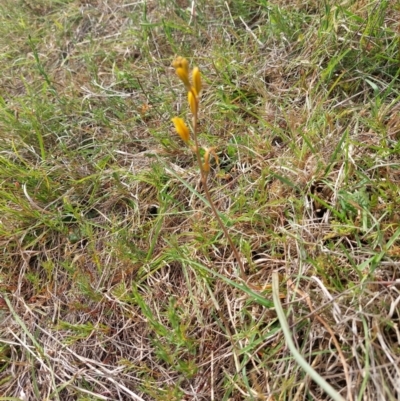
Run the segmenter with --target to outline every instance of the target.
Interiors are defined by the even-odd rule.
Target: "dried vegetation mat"
[[[398,1],[224,0],[11,0],[0,4],[0,400],[269,400],[326,400],[331,399],[297,363],[285,339],[272,295],[279,296],[295,347],[311,367],[346,400],[391,401],[400,398],[400,258],[400,82],[400,7]],[[198,130],[200,143],[215,148],[220,164],[213,162],[208,180],[211,195],[242,259],[248,279],[242,280],[231,248],[212,214],[203,192],[196,160],[173,130],[172,116],[188,117],[187,100],[171,63],[178,54],[202,70],[203,86]],[[279,273],[279,292],[272,292],[272,273]]]

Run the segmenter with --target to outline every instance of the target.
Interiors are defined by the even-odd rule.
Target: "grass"
[[[400,395],[399,347],[400,167],[399,7],[398,2],[350,0],[340,5],[336,2],[240,0],[224,1],[14,0],[0,4],[0,245],[0,400],[326,400],[331,399],[294,358],[282,328],[287,322],[295,348],[316,373],[346,400],[397,400]],[[199,118],[200,145],[216,147],[221,164],[214,164],[207,180],[212,198],[245,266],[246,280],[242,280],[232,249],[211,213],[202,188],[196,160],[173,130],[172,117],[188,118],[186,96],[171,64],[177,54],[200,68],[204,85]],[[284,315],[277,316],[277,299],[281,302]]]

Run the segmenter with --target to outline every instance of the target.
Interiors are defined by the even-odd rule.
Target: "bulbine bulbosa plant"
[[[189,107],[192,115],[192,120],[191,131],[183,119],[179,117],[171,118],[176,131],[185,144],[195,153],[200,172],[202,186],[207,199],[212,210],[214,216],[228,241],[240,269],[240,276],[244,281],[246,278],[245,269],[238,250],[233,241],[219,215],[219,213],[213,201],[208,187],[207,180],[210,170],[210,157],[213,156],[218,163],[218,157],[213,147],[209,148],[203,148],[203,152],[200,151],[198,136],[198,120],[200,100],[200,95],[202,87],[201,74],[198,67],[194,67],[191,72],[191,79],[189,64],[188,60],[182,57],[177,57],[172,64],[175,69],[177,75],[183,83],[187,91]]]

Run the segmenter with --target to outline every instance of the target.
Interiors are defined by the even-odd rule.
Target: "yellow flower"
[[[175,129],[178,134],[185,143],[187,143],[189,141],[190,135],[189,129],[182,118],[176,117],[172,118],[172,120],[175,127]]]
[[[197,95],[199,96],[201,91],[202,86],[201,83],[201,76],[200,71],[198,67],[194,67],[192,73],[193,85]]]
[[[187,74],[189,74],[189,65],[188,60],[180,56],[178,56],[172,63],[172,65],[175,69],[182,68],[186,71]]]
[[[184,84],[187,87],[185,88],[190,88],[190,85],[189,76],[187,72],[184,68],[176,68],[176,73],[181,80]]]
[[[189,91],[188,94],[188,102],[192,113],[195,114],[197,113],[198,105],[197,107],[198,101],[197,99],[193,92],[194,89],[194,88],[192,88],[193,90]]]
[[[190,89],[189,74],[189,65],[188,60],[182,57],[178,56],[173,62],[172,65],[175,69],[178,76],[182,81],[184,83],[188,90]]]

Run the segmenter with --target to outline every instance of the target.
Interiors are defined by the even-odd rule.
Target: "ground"
[[[130,0],[0,0],[0,354],[0,400],[269,400],[397,400],[400,396],[400,274],[400,106],[400,2],[386,1],[240,0]],[[215,149],[207,179],[208,198],[192,146],[184,144],[170,119],[178,116],[194,129],[185,89],[171,64],[179,55],[201,70],[202,87],[196,131],[200,146]]]

